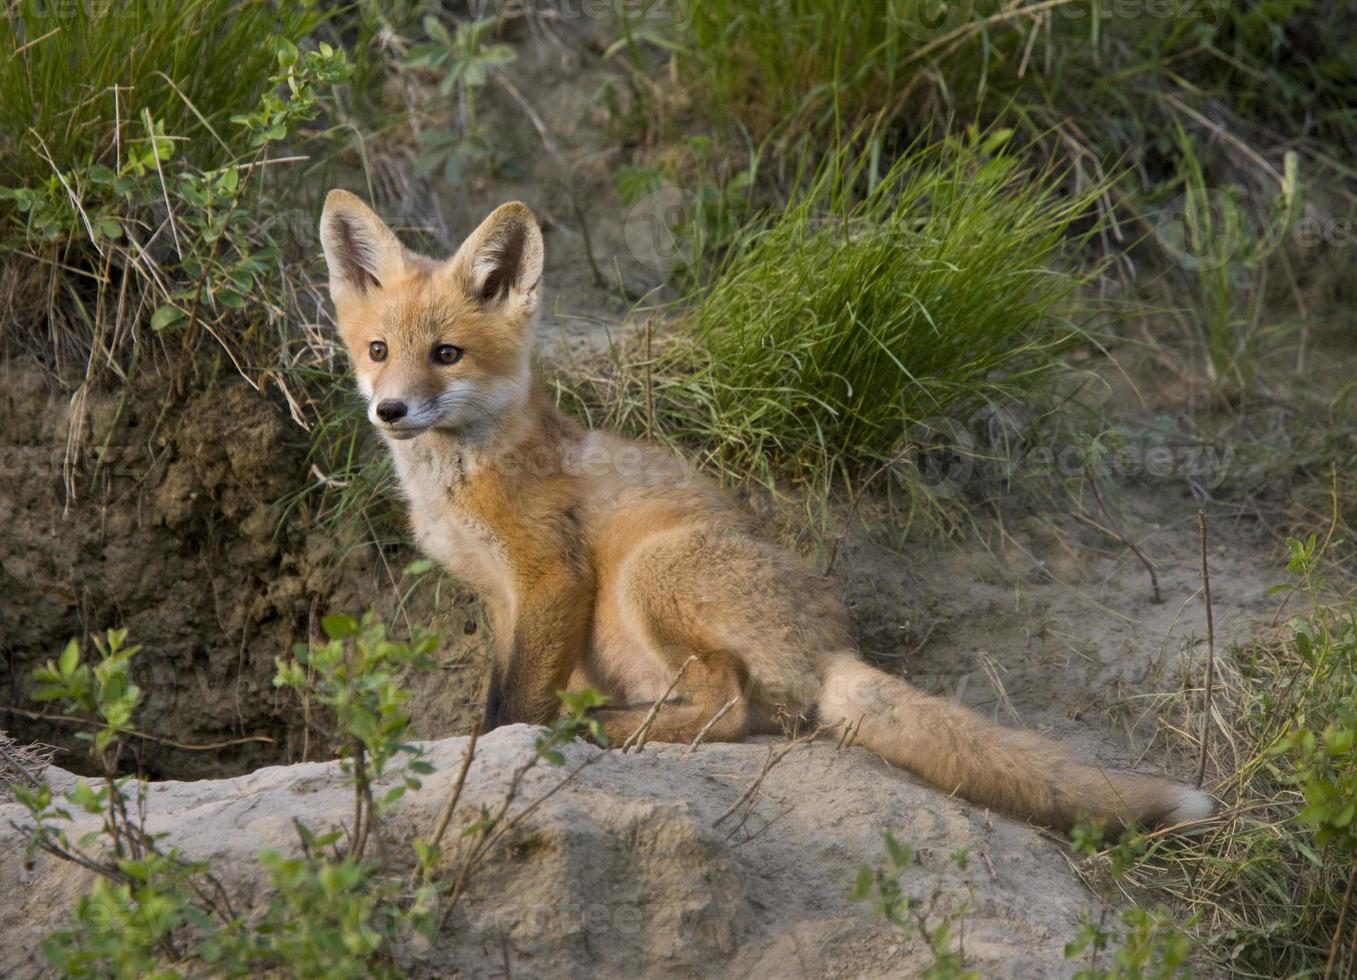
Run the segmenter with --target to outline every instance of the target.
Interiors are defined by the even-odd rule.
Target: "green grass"
[[[133,123],[147,113],[180,143],[179,153],[203,169],[219,165],[238,155],[230,116],[252,110],[277,63],[270,38],[284,37],[296,44],[319,24],[322,14],[314,0],[275,3],[271,0],[120,0],[116,3],[57,3],[46,0],[17,0],[0,17],[0,138],[6,151],[0,155],[0,183],[26,185],[97,164],[117,167],[119,120]]]
[[[1255,393],[1257,361],[1322,313],[1300,299],[1287,314],[1267,288],[1293,302],[1298,269],[1314,267],[1315,247],[1303,251],[1288,239],[1311,184],[1322,184],[1320,218],[1346,222],[1357,203],[1357,171],[1350,159],[1357,137],[1357,40],[1342,4],[1322,0],[1285,0],[1275,3],[1111,3],[1100,0],[871,0],[857,5],[818,0],[701,0],[677,8],[682,15],[662,31],[653,16],[623,18],[619,46],[638,68],[634,89],[651,111],[630,117],[663,137],[667,127],[710,129],[737,163],[724,170],[739,173],[746,156],[759,164],[759,186],[750,196],[784,194],[786,162],[820,154],[832,157],[864,132],[872,133],[886,162],[921,139],[933,141],[964,132],[1011,130],[1009,148],[1036,168],[1059,167],[1081,194],[1097,189],[1101,255],[1118,259],[1129,286],[1159,305],[1164,295],[1143,293],[1156,275],[1164,275],[1213,387],[1236,403]],[[1186,211],[1194,239],[1220,261],[1186,264],[1160,236],[1165,224]],[[722,168],[688,153],[675,181],[696,191]],[[661,50],[678,85],[654,86],[655,50]]]
[[[0,258],[16,328],[4,338],[26,353],[46,358],[54,373],[69,386],[101,380],[125,383],[152,357],[182,374],[199,369],[190,355],[205,345],[258,387],[265,371],[284,382],[303,340],[286,323],[306,282],[295,264],[316,259],[299,253],[299,234],[312,218],[279,157],[308,148],[325,149],[323,128],[314,125],[333,89],[351,71],[345,55],[305,36],[323,20],[316,3],[275,4],[266,0],[129,0],[125,3],[51,4],[22,0],[0,14],[0,130],[10,142],[0,160]],[[305,396],[288,394],[295,414]]]
[[[331,535],[343,536],[346,531],[356,531],[359,539],[381,545],[402,543],[409,537],[396,478],[389,456],[381,450],[380,440],[368,422],[365,407],[347,380],[346,370],[338,368],[309,379],[311,389],[321,392],[306,462],[308,474],[280,503],[279,529],[297,517],[306,526],[318,528]]]
[[[939,415],[963,415],[984,402],[1033,389],[1056,365],[1056,354],[1081,335],[1071,297],[1082,279],[1061,264],[1071,225],[1089,209],[1087,196],[1062,196],[1052,175],[1030,174],[1001,149],[1002,134],[984,146],[957,141],[904,154],[884,173],[873,171],[874,157],[840,154],[819,170],[784,208],[772,210],[762,226],[738,239],[708,285],[699,289],[676,335],[653,355],[649,394],[629,380],[627,397],[613,400],[612,423],[698,447],[730,476],[772,481],[778,472],[820,483],[829,475],[894,460],[909,447],[911,425]]]
[[[851,5],[827,0],[699,0],[680,6],[672,32],[658,37],[649,14],[622,19],[623,36],[634,55],[646,40],[664,40],[700,111],[722,121],[736,121],[758,140],[772,132],[784,137],[850,130],[870,118],[915,133],[921,126],[984,115],[1024,127],[1030,136],[1076,157],[1088,151],[1106,164],[1126,153],[1144,162],[1173,148],[1160,137],[1163,122],[1198,110],[1260,125],[1282,124],[1293,136],[1340,145],[1357,133],[1357,52],[1343,4],[1324,0],[1284,0],[1274,3],[1111,4],[1100,0],[978,0],[941,4],[926,0],[873,0]]]

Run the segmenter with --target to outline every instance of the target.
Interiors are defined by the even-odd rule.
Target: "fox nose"
[[[377,404],[375,410],[378,417],[384,422],[393,423],[405,417],[407,413],[407,406],[403,401],[395,399],[384,399]]]

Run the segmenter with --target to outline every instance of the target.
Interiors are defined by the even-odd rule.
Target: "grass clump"
[[[0,112],[6,114],[7,153],[0,154],[0,280],[19,350],[41,356],[64,383],[128,382],[145,356],[167,355],[163,363],[182,376],[205,339],[254,385],[265,372],[291,369],[297,343],[283,325],[305,283],[295,269],[297,233],[312,221],[288,194],[282,162],[321,135],[313,125],[334,88],[353,70],[344,52],[305,35],[321,21],[313,3],[298,3],[133,0],[117,4],[12,4],[0,19]]]
[[[298,44],[322,18],[314,0],[278,4],[270,0],[125,0],[115,3],[17,0],[0,15],[0,145],[0,184],[26,186],[97,164],[117,168],[122,150],[116,138],[117,120],[140,120],[146,113],[181,144],[180,154],[204,169],[219,165],[235,156],[230,140],[232,115],[252,109],[276,66],[273,46],[262,42],[277,36]]]
[[[1033,388],[1056,365],[1054,355],[1082,333],[1071,321],[1071,296],[1081,277],[1058,270],[1064,240],[1088,202],[1080,197],[1060,197],[1051,178],[1032,178],[992,140],[984,145],[956,141],[907,153],[884,173],[874,173],[871,157],[841,154],[820,170],[781,212],[738,240],[708,287],[701,291],[680,335],[654,358],[652,398],[623,407],[622,425],[654,429],[681,443],[700,446],[721,468],[771,480],[775,468],[820,478],[837,470],[898,459],[914,423]]]
[[[623,42],[634,58],[646,39],[663,43],[692,94],[691,103],[718,121],[737,123],[758,139],[850,130],[870,118],[908,128],[981,114],[1005,117],[1064,153],[1116,156],[1127,150],[1142,158],[1171,149],[1151,131],[1175,115],[1207,130],[1221,125],[1201,116],[1201,109],[1224,110],[1228,123],[1281,124],[1303,136],[1339,146],[1357,131],[1352,106],[1357,89],[1357,61],[1342,4],[1313,0],[1260,4],[1204,2],[1116,4],[1101,0],[871,0],[853,5],[824,0],[704,0],[676,6],[669,33],[657,37],[650,3],[622,20]]]

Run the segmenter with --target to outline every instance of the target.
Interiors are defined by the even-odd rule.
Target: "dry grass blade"
[[[1087,482],[1098,505],[1107,522],[1106,527],[1080,513],[1075,515],[1091,526],[1108,534],[1126,546],[1146,569],[1151,579],[1153,603],[1161,604],[1163,600],[1155,567],[1134,542],[1117,527],[1109,512],[1098,487],[1097,479],[1091,470],[1085,470]]]
[[[467,775],[474,758],[480,732],[486,729],[489,722],[489,712],[490,702],[487,698],[483,707],[481,723],[473,728],[469,736],[468,744],[447,799],[436,821],[433,832],[428,840],[433,847],[439,846],[463,793]]]
[[[134,729],[127,729],[122,733],[129,737],[155,742],[179,749],[193,751],[214,751],[233,746],[252,743],[275,745],[275,740],[268,736],[249,736],[206,742],[185,742]],[[28,718],[51,723],[63,724],[96,729],[102,727],[101,723],[95,720],[34,711],[13,706],[7,706],[6,711]]]
[[[1208,623],[1207,664],[1199,664],[1188,645],[1181,660],[1182,680],[1176,691],[1155,695],[1151,700],[1160,719],[1160,734],[1173,750],[1219,773],[1212,793],[1221,800],[1221,811],[1197,824],[1190,836],[1162,833],[1145,836],[1146,851],[1120,882],[1131,896],[1156,895],[1195,917],[1193,932],[1210,957],[1234,976],[1321,976],[1338,929],[1348,869],[1331,851],[1315,844],[1314,831],[1299,817],[1308,805],[1287,746],[1301,719],[1338,718],[1351,694],[1349,679],[1357,668],[1357,633],[1350,604],[1334,607],[1317,606],[1302,619],[1261,638],[1212,657],[1210,639],[1215,624]],[[1206,594],[1210,566],[1203,566],[1202,596]]]
[[[49,764],[56,750],[52,747],[40,744],[21,745],[5,733],[0,732],[0,791],[8,785],[23,783],[35,787],[41,785],[43,773]]]

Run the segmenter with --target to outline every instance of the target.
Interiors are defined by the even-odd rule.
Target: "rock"
[[[1064,977],[1073,972],[1061,951],[1095,901],[1071,870],[1059,844],[1038,831],[939,794],[860,749],[815,743],[794,749],[764,777],[751,810],[730,812],[762,770],[769,745],[753,743],[699,747],[651,745],[628,756],[579,743],[566,747],[564,766],[539,765],[523,780],[511,813],[543,797],[567,772],[587,762],[575,777],[543,802],[476,874],[438,941],[405,943],[396,953],[412,976],[500,975],[507,956],[513,977],[603,976],[840,977],[914,975],[931,961],[922,941],[872,917],[870,904],[847,901],[860,865],[882,860],[884,829],[915,848],[920,860],[901,877],[906,893],[926,899],[940,888],[939,911],[955,911],[968,965],[987,977]],[[298,850],[294,819],[320,832],[349,821],[352,794],[336,762],[267,768],[229,780],[151,783],[148,826],[193,859],[208,859],[239,907],[257,913],[267,902],[267,878],[256,858],[261,849]],[[41,973],[40,938],[64,923],[76,897],[90,886],[90,873],[42,854],[31,873],[22,868],[26,810],[11,803],[0,808],[0,973],[11,978]],[[486,806],[494,809],[517,769],[532,756],[536,730],[513,725],[482,738],[448,842]],[[385,845],[406,866],[410,838],[428,833],[446,797],[468,739],[454,738],[424,744],[436,773],[397,803],[384,824]],[[949,856],[962,847],[972,848],[969,869],[959,870]],[[84,820],[73,837],[97,824]]]

